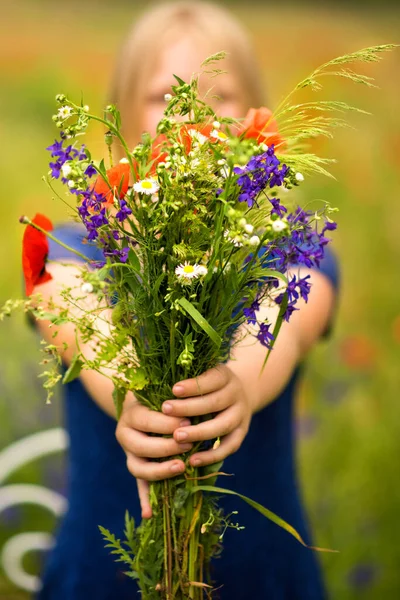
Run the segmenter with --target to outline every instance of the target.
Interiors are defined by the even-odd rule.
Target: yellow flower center
[[[227,139],[227,135],[224,133],[220,131],[218,133],[218,138],[221,140],[225,141]]]
[[[185,265],[183,268],[184,273],[190,274],[194,272],[194,267],[191,265]]]
[[[143,181],[142,184],[142,188],[147,189],[151,189],[153,185],[152,182],[148,181]]]

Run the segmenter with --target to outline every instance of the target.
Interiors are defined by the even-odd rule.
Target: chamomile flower
[[[230,231],[226,230],[224,232],[224,237],[236,247],[242,247],[243,245],[244,236],[240,235],[237,234],[232,236]]]
[[[254,235],[249,240],[249,244],[253,246],[258,246],[260,242],[260,238],[258,236]]]
[[[81,289],[82,293],[87,294],[92,293],[94,289],[92,284],[88,282],[86,282],[82,284]]]
[[[159,185],[157,181],[153,178],[145,178],[147,179],[140,180],[133,184],[133,188],[136,192],[148,195],[152,195],[156,193],[159,189]]]
[[[284,221],[280,219],[275,219],[277,220],[272,221],[271,225],[273,230],[274,231],[278,233],[282,231],[287,228],[287,223]]]
[[[202,145],[206,142],[208,138],[200,132],[195,129],[190,129],[189,128],[188,133],[192,138],[193,140],[198,142],[201,146]]]
[[[213,129],[210,134],[210,136],[213,140],[218,141],[225,142],[228,140],[228,136],[223,132],[222,131],[217,129]]]
[[[69,163],[67,162],[61,166],[61,170],[64,177],[67,178],[70,174],[72,170],[72,169]]]
[[[59,108],[58,111],[57,116],[61,119],[67,119],[72,113],[72,107],[71,107],[67,105],[64,106]]]
[[[185,263],[178,266],[175,270],[176,275],[185,279],[193,279],[198,277],[203,274],[200,265],[195,264],[193,265],[186,261]]]

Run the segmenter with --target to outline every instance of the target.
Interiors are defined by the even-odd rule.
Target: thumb
[[[151,518],[152,514],[152,511],[149,498],[149,482],[145,480],[141,479],[137,479],[137,485],[139,498],[141,506],[142,514],[142,518],[147,519]]]

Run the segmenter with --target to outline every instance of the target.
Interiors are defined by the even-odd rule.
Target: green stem
[[[118,138],[122,145],[124,149],[131,168],[131,171],[134,178],[136,181],[136,175],[132,158],[130,151],[123,137],[118,129],[113,123],[95,115],[87,114],[89,118],[102,123]]]
[[[77,250],[64,243],[59,240],[48,231],[36,224],[27,217],[22,217],[20,220],[21,223],[29,225],[33,227],[44,234],[59,245],[78,256],[87,262],[91,262],[91,260],[83,254]]]
[[[163,513],[164,547],[164,559],[165,581],[166,600],[173,600],[172,595],[172,557],[171,534],[170,504],[170,483],[168,480],[164,480]]]

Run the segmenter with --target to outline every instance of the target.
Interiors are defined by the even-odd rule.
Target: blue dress
[[[123,563],[116,563],[103,544],[98,528],[99,523],[122,538],[125,509],[140,523],[140,508],[135,480],[127,470],[125,455],[115,437],[115,421],[103,412],[90,397],[78,379],[64,386],[66,427],[70,437],[67,467],[69,507],[58,528],[55,547],[48,556],[43,576],[43,585],[37,600],[132,600],[138,596],[136,583],[123,574]],[[245,530],[228,530],[225,535],[225,546],[221,558],[215,559],[213,569],[214,581],[225,584],[219,591],[222,600],[321,600],[326,597],[319,570],[317,554],[301,545],[285,531],[269,521],[238,498],[227,496],[220,500],[226,512],[239,511],[238,519]],[[309,544],[310,538],[296,479],[294,448],[294,394],[300,370],[299,367],[280,396],[254,416],[248,434],[239,451],[225,460],[224,471],[236,475],[219,483],[250,497],[275,512],[295,527]],[[83,252],[91,259],[101,259],[97,248],[82,244],[83,231],[80,226],[66,225],[58,228],[55,233],[58,238]],[[337,264],[332,254],[328,252],[320,268],[336,289],[338,284]],[[50,259],[65,259],[68,253],[61,247],[50,241]]]

